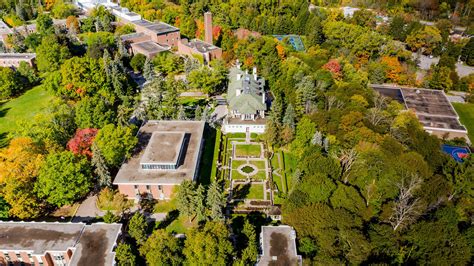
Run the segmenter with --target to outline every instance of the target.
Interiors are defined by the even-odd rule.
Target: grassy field
[[[474,141],[474,104],[470,103],[471,104],[453,103],[453,105],[460,118],[461,123],[466,127],[468,131],[468,135],[471,141]]]
[[[236,180],[239,179],[245,179],[248,177],[245,175],[240,174],[240,172],[236,170],[232,170],[232,179]]]
[[[249,192],[247,195],[247,199],[263,199],[264,197],[263,193],[264,193],[263,189],[263,185],[257,184],[252,184],[250,187]]]
[[[261,147],[260,145],[252,144],[237,144],[235,147],[235,156],[240,157],[260,157],[261,153]]]
[[[45,90],[41,86],[37,86],[17,98],[4,102],[0,103],[0,137],[1,135],[0,144],[5,145],[6,135],[14,130],[18,121],[25,120],[31,120],[37,114],[47,108],[54,97],[53,95]]]

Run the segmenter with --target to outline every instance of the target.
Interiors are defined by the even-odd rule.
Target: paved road
[[[439,57],[435,57],[431,58],[429,56],[421,55],[420,56],[420,60],[419,67],[423,70],[429,70],[432,64],[437,64],[439,61]],[[458,62],[457,64],[456,62],[456,71],[461,78],[469,75],[473,73],[474,73],[474,68]],[[412,56],[416,59],[417,54],[413,52]]]
[[[97,196],[93,195],[95,196],[90,196],[83,201],[77,211],[76,214],[72,220],[72,222],[86,222],[92,220],[98,216],[103,216],[105,213],[97,208],[96,204]]]

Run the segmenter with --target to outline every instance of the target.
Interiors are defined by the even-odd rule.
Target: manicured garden
[[[468,135],[471,141],[474,141],[474,104],[472,103],[463,104],[461,103],[453,103],[453,105],[460,118],[461,123],[465,126],[468,131]]]
[[[235,156],[238,157],[260,157],[261,153],[261,145],[257,144],[236,144],[235,147]]]
[[[234,198],[237,199],[264,199],[264,192],[263,185],[261,184],[238,184],[234,186]]]

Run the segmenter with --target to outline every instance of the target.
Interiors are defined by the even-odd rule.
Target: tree
[[[120,217],[112,212],[113,211],[107,210],[104,216],[102,217],[105,224],[106,223],[110,224],[112,223],[116,223],[120,221]]]
[[[26,78],[29,84],[27,85],[30,86],[34,85],[38,83],[40,79],[39,78],[33,67],[31,67],[28,63],[24,62],[20,62],[19,67],[16,69],[20,75],[24,78]]]
[[[10,98],[11,96],[19,94],[23,88],[21,84],[20,78],[18,74],[10,68],[4,67],[0,67],[0,99],[3,100]]]
[[[64,152],[52,153],[47,156],[44,164],[39,173],[37,182],[35,185],[35,190],[40,198],[44,198],[49,203],[58,207],[70,204],[79,199],[87,195],[92,185],[92,180],[91,169],[87,159],[81,156],[75,156],[72,152],[66,151],[62,151]]]
[[[186,120],[186,115],[185,110],[183,105],[180,105],[178,111],[177,119],[180,120]]]
[[[140,254],[145,257],[146,261],[148,265],[182,265],[183,261],[182,246],[179,239],[163,230],[159,229],[160,230],[155,230],[152,234],[140,248]]]
[[[115,111],[112,106],[106,103],[102,98],[97,96],[93,97],[85,97],[75,105],[75,122],[79,128],[101,128],[107,125],[115,122]]]
[[[132,149],[134,148],[137,142],[137,138],[134,136],[132,128],[128,127],[115,126],[111,124],[108,124],[101,129],[95,138],[95,142],[100,150],[105,160],[109,166],[114,167],[120,165],[124,158],[128,158],[131,154]]]
[[[242,231],[245,236],[247,240],[247,246],[242,251],[241,262],[242,260],[243,265],[253,265],[257,262],[258,254],[258,247],[256,238],[257,234],[256,234],[254,226],[250,224],[248,220],[246,220]]]
[[[198,89],[205,93],[213,94],[217,92],[221,89],[221,86],[224,81],[226,77],[226,72],[222,71],[218,68],[214,68],[212,69],[206,66],[200,67],[202,68],[191,71],[188,77],[189,85],[194,89]]]
[[[292,104],[290,102],[290,105],[289,103],[285,112],[285,116],[283,118],[283,125],[288,127],[292,129],[295,129],[295,111]]]
[[[364,9],[360,9],[360,10],[355,11],[352,18],[352,22],[357,25],[364,27],[373,28],[375,28],[376,24],[376,19],[375,15],[372,11]]]
[[[54,36],[50,36],[44,39],[43,37],[41,44],[37,47],[36,52],[37,56],[36,57],[36,64],[39,71],[44,73],[48,72],[52,72],[59,69],[61,65],[64,61],[70,57],[70,53],[67,47],[59,43],[58,39]]]
[[[130,66],[132,67],[135,72],[139,72],[143,71],[145,62],[146,60],[146,56],[138,53],[133,56],[130,62]]]
[[[207,222],[202,229],[196,228],[192,229],[187,236],[183,252],[188,263],[193,264],[197,262],[202,265],[228,265],[231,261],[233,253],[233,249],[232,244],[229,239],[229,234],[226,224],[219,222]]]
[[[176,201],[177,208],[181,214],[186,216],[190,216],[194,214],[193,203],[193,201],[195,193],[195,187],[192,181],[185,180],[179,186],[176,194],[176,198],[177,202]]]
[[[147,82],[151,81],[154,77],[155,75],[154,70],[154,66],[151,60],[147,57],[144,64],[143,69],[143,75]]]
[[[94,166],[94,172],[98,177],[98,185],[101,187],[110,187],[112,184],[112,178],[106,162],[100,150],[97,145],[97,143],[93,142],[91,146],[92,155],[91,162],[92,166]]]
[[[45,13],[43,13],[37,16],[36,22],[37,30],[41,35],[46,36],[54,33],[53,21],[51,17],[47,14]]]
[[[136,257],[133,253],[130,245],[125,243],[119,243],[116,249],[115,250],[115,257],[118,266],[131,266],[135,265]]]
[[[445,67],[432,66],[430,70],[430,74],[427,78],[427,83],[429,88],[432,89],[448,91],[452,88],[453,84],[453,82],[450,77],[451,70],[449,68]]]
[[[42,208],[44,207],[34,192],[34,185],[42,164],[43,164],[44,158],[39,149],[30,138],[21,137],[12,139],[8,147],[0,151],[0,193],[2,197],[9,205],[9,215],[17,217],[21,219],[33,218],[37,217],[43,212]]]
[[[69,16],[74,15],[75,11],[75,6],[69,3],[67,3],[62,0],[55,0],[55,2],[53,8],[52,7],[51,12],[54,18],[59,19],[63,19],[68,17]]]
[[[138,245],[142,245],[146,240],[147,237],[146,232],[147,228],[147,224],[145,216],[139,212],[135,212],[135,213],[129,221],[128,230],[129,235],[136,241]]]
[[[432,54],[433,50],[439,45],[441,44],[442,38],[440,32],[437,28],[430,26],[426,26],[418,30],[414,31],[409,35],[407,36],[406,43],[414,53],[415,52],[423,48],[423,53],[428,55]]]
[[[78,129],[76,132],[75,136],[69,141],[67,145],[68,149],[74,153],[75,155],[80,154],[88,156],[89,158],[93,156],[92,155],[91,147],[98,130],[93,128],[87,128],[85,129]]]
[[[465,62],[466,62],[466,64],[470,66],[474,66],[474,37],[471,37],[465,46],[463,47],[460,59]]]
[[[219,221],[223,219],[224,217],[223,212],[223,208],[224,208],[226,204],[226,200],[225,196],[222,191],[222,187],[220,186],[218,182],[215,181],[211,183],[207,192],[207,201],[206,205],[210,210],[210,216],[212,220]]]
[[[207,219],[206,212],[206,207],[205,203],[206,197],[206,193],[204,188],[200,183],[195,192],[195,194],[192,200],[192,207],[195,214],[198,222],[204,221]]]
[[[77,18],[77,17],[70,15],[72,16],[68,16],[66,20],[66,27],[68,30],[69,34],[72,34],[70,35],[75,36],[80,33],[80,24],[78,19]]]
[[[393,212],[390,218],[390,223],[394,231],[398,229],[402,229],[411,224],[414,223],[420,214],[420,207],[418,199],[414,197],[414,192],[420,185],[422,181],[418,176],[414,176],[407,180],[403,179],[396,185],[399,189],[399,194],[397,199],[393,208]]]
[[[196,121],[200,121],[202,117],[202,110],[200,105],[197,105],[196,109],[195,110],[194,120]]]

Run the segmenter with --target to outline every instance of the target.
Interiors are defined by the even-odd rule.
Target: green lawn
[[[240,157],[260,157],[261,153],[261,146],[258,144],[236,144],[235,147],[235,156]]]
[[[232,179],[245,179],[248,177],[245,175],[243,175],[239,173],[240,172],[236,170],[232,170]]]
[[[265,170],[265,161],[263,160],[259,160],[257,161],[253,160],[249,162],[251,163],[250,164],[254,165],[255,166],[260,170]]]
[[[25,120],[31,120],[35,115],[39,113],[45,109],[49,106],[51,101],[55,97],[50,93],[45,90],[40,86],[38,86],[26,92],[22,95],[12,100],[0,103],[0,136],[3,136],[3,138],[10,132],[14,130],[18,121]],[[1,141],[3,145],[3,141]]]
[[[264,196],[263,185],[257,184],[252,184],[250,187],[249,192],[247,196],[247,199],[264,199]]]
[[[265,170],[262,170],[258,171],[255,175],[251,176],[251,178],[256,179],[264,180],[266,179],[266,175]]]
[[[239,184],[234,187],[234,196],[232,196],[236,199],[264,199],[264,196],[263,185],[259,184],[253,184],[247,183],[249,184]]]
[[[217,129],[215,141],[214,151],[212,164],[211,177],[211,182],[215,181],[217,176],[217,162],[219,159],[220,149],[222,134],[220,129]]]
[[[453,105],[460,118],[461,123],[466,127],[468,131],[468,135],[471,141],[474,141],[474,104],[472,103],[465,104],[459,103],[453,103]]]
[[[167,201],[163,200],[158,201],[155,206],[154,209],[154,213],[167,213],[171,211],[176,209],[176,199],[174,196],[172,199]]]
[[[237,169],[242,165],[247,164],[247,161],[245,160],[232,160],[232,169]]]

